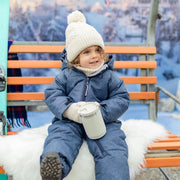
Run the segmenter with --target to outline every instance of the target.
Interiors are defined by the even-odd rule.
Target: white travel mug
[[[102,117],[101,111],[98,103],[92,102],[88,102],[83,105],[82,105],[78,111],[79,114],[86,133],[89,138],[92,139],[98,139],[104,136],[106,132],[106,127],[104,121]]]

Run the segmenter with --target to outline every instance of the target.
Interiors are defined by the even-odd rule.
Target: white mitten
[[[80,117],[80,115],[78,113],[79,108],[84,104],[86,103],[84,102],[77,102],[79,103],[74,103],[69,106],[67,110],[63,113],[63,116],[73,121],[80,123],[82,123]]]

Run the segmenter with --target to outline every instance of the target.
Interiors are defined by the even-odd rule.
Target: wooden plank
[[[17,85],[32,84],[51,84],[53,82],[55,78],[53,77],[7,77],[7,85]]]
[[[148,146],[148,150],[163,150],[164,149],[169,150],[173,150],[180,149],[180,141],[176,141],[174,142],[158,142],[152,143]]]
[[[0,168],[0,174],[5,174],[5,171],[1,165]]]
[[[44,100],[45,96],[44,97],[44,93],[38,92],[32,92],[30,93],[7,93],[7,98],[8,102],[10,100],[18,100],[16,101],[23,100]]]
[[[157,77],[121,77],[119,78],[123,79],[125,84],[156,84],[157,82]]]
[[[45,60],[21,60],[17,61],[13,60],[8,60],[7,65],[8,68],[61,68],[62,64],[61,61]],[[151,69],[157,68],[157,65],[156,61],[115,61],[114,63],[114,67],[115,69],[124,68],[140,68],[144,69],[149,68],[153,68]]]
[[[153,68],[151,69],[157,68],[157,64],[156,61],[115,61],[114,63],[114,67],[115,69],[124,68],[142,68],[140,69]]]
[[[19,133],[16,131],[10,131],[6,133],[8,134],[6,135],[15,135]]]
[[[9,48],[9,53],[61,53],[65,47],[64,45],[11,45],[10,50]],[[156,47],[140,46],[105,46],[105,52],[111,54],[156,54]]]
[[[14,135],[15,135],[19,132],[12,131],[11,132],[7,132],[7,134],[5,135],[1,135],[1,136]]]
[[[157,142],[180,142],[180,138],[168,138],[166,139],[158,139]]]
[[[155,99],[155,92],[130,92],[129,91],[130,99]]]
[[[15,85],[32,84],[50,84],[54,81],[54,77],[7,77],[7,84],[10,85]],[[156,84],[157,80],[157,77],[121,77],[119,78],[123,79],[125,84]]]
[[[44,93],[40,92],[31,92],[27,93],[7,93],[7,100],[9,101],[18,100],[16,101],[23,100],[44,100]],[[129,95],[130,95],[130,99],[155,99],[155,92],[130,92]]]
[[[168,138],[177,138],[179,137],[175,134],[170,134],[169,133]]]
[[[166,167],[173,167],[180,166],[180,156],[178,157],[166,157],[150,158],[145,158],[146,162],[145,163],[145,167],[147,168],[151,168]]]
[[[9,48],[9,53],[61,53],[65,47],[64,45],[11,45],[10,50]]]
[[[105,46],[105,51],[106,53],[119,54],[156,54],[156,47],[152,47],[144,46],[145,47],[139,46]]]
[[[12,60],[8,60],[7,65],[8,68],[61,68],[62,64],[61,61],[56,61],[40,60],[20,60],[16,61]]]

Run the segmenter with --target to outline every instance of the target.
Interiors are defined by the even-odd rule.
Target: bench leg
[[[161,168],[159,168],[162,173],[167,180],[171,180],[169,176],[167,174],[164,169],[160,167]]]
[[[148,109],[148,113],[149,117],[147,117],[151,120],[156,121],[157,119],[156,106],[156,101],[154,100],[149,100]]]

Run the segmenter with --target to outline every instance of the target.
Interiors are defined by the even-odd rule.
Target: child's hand
[[[70,105],[68,109],[63,113],[63,116],[73,121],[80,123],[82,123],[81,118],[80,120],[80,115],[78,113],[79,108],[86,103],[84,102],[77,102],[79,103],[74,103]]]
[[[83,101],[79,101],[81,102],[76,103],[79,108],[83,105],[87,103]]]

